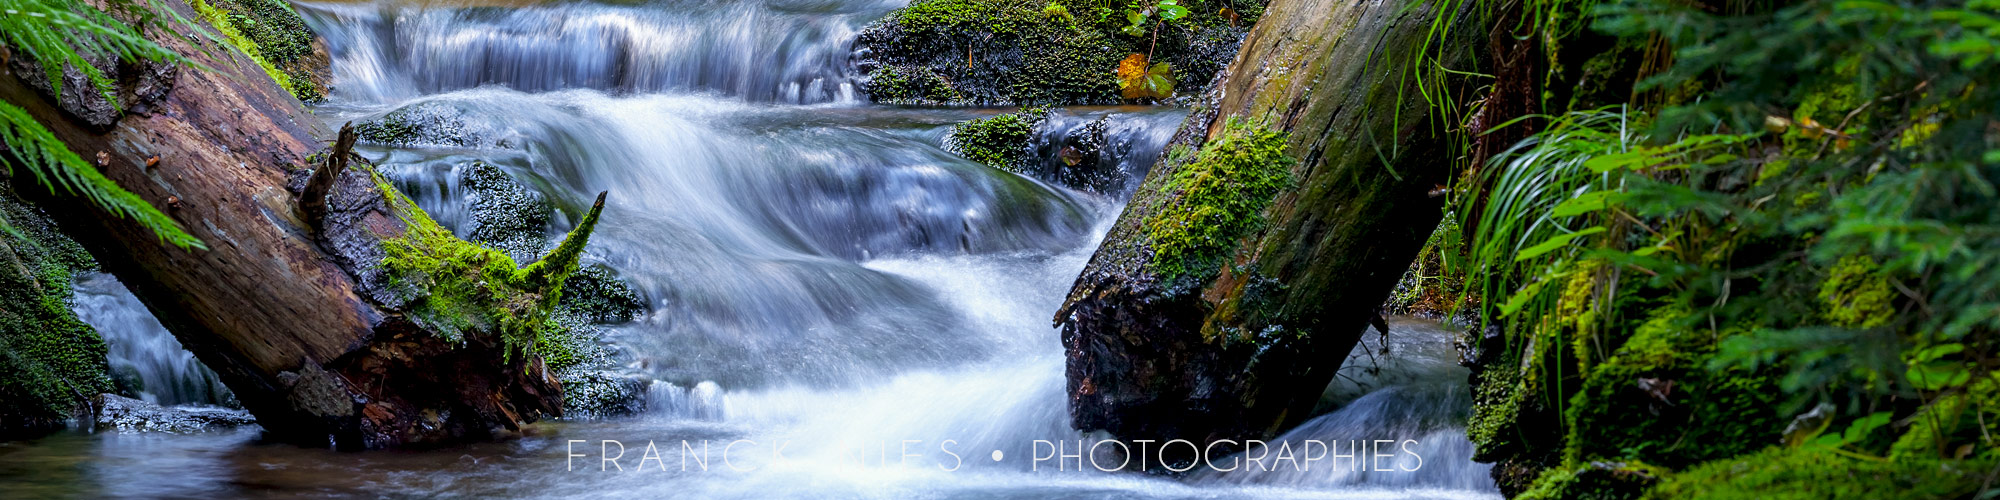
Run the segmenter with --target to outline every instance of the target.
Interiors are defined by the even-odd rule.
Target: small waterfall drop
[[[122,389],[132,391],[140,399],[159,404],[204,404],[211,405],[234,404],[234,399],[217,375],[186,350],[130,291],[109,274],[91,273],[76,279],[73,308],[79,319],[95,328],[107,344],[109,367]]]
[[[1226,472],[1204,471],[1192,480],[1201,484],[1255,485],[1315,489],[1366,487],[1425,489],[1496,493],[1489,475],[1491,465],[1472,462],[1473,444],[1466,438],[1464,427],[1472,402],[1467,382],[1468,370],[1458,364],[1451,326],[1420,318],[1391,318],[1386,336],[1370,328],[1345,362],[1340,374],[1328,388],[1320,406],[1331,410],[1270,441],[1263,450],[1247,450],[1233,458],[1241,468]],[[1279,463],[1275,449],[1287,447],[1298,457],[1309,455],[1314,445],[1322,459],[1307,463],[1300,460]],[[1246,461],[1253,456],[1264,459],[1253,467]],[[1372,451],[1387,454],[1386,458],[1369,457]]]

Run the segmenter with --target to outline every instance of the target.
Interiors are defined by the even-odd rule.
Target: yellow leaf
[[[1117,75],[1122,92],[1122,96],[1126,99],[1136,99],[1147,97],[1148,93],[1143,82],[1147,72],[1148,62],[1146,54],[1132,53],[1121,62],[1117,70]]]

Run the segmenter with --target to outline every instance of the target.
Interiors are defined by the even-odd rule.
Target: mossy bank
[[[1241,2],[1191,1],[1184,4],[1189,14],[1176,22],[1145,23],[1159,26],[1138,36],[1120,31],[1129,24],[1125,6],[1081,0],[1058,0],[1046,3],[987,0],[918,0],[866,28],[855,41],[859,69],[867,74],[862,87],[875,102],[901,104],[998,106],[1115,104],[1124,102],[1117,73],[1121,61],[1131,54],[1151,54],[1150,61],[1170,63],[1180,95],[1197,95],[1233,57],[1244,36],[1262,11],[1263,1],[1249,0]]]
[[[104,341],[91,326],[80,321],[70,308],[72,276],[95,268],[95,263],[82,247],[60,233],[37,208],[24,204],[5,189],[0,189],[0,436],[60,429],[80,410],[86,410],[91,397],[112,390]]]
[[[331,89],[330,59],[326,48],[308,28],[300,14],[284,0],[189,0],[190,4],[199,16],[218,36],[243,53],[265,71],[267,75],[301,101],[309,104],[320,102]]]

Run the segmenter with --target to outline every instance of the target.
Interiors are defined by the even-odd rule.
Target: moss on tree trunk
[[[1435,6],[1394,1],[1336,2],[1279,0],[1271,3],[1226,74],[1182,127],[1082,274],[1056,318],[1067,349],[1071,421],[1079,429],[1108,431],[1123,439],[1261,439],[1303,422],[1384,298],[1440,219],[1440,202],[1427,193],[1446,178],[1450,160],[1442,123],[1435,122],[1410,67],[1430,41],[1445,67],[1466,67],[1472,59],[1473,38],[1455,24],[1430,39]]]

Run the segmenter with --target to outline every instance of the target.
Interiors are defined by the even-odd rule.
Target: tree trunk
[[[1457,78],[1440,78],[1430,63],[1461,70],[1470,68],[1480,39],[1468,1],[1439,39],[1429,39],[1437,5],[1396,0],[1275,0],[1252,31],[1223,80],[1187,120],[1080,277],[1056,318],[1068,351],[1067,376],[1073,426],[1085,430],[1106,430],[1122,439],[1242,440],[1268,437],[1308,419],[1320,395],[1441,216],[1442,200],[1431,193],[1447,179],[1453,149],[1447,140],[1451,125],[1436,118],[1425,98],[1450,99],[1468,91]],[[1218,260],[1170,260],[1161,249],[1186,247],[1205,240],[1169,240],[1180,231],[1207,230],[1200,219],[1181,219],[1205,201],[1193,194],[1205,174],[1188,170],[1229,157],[1209,150],[1240,151],[1241,126],[1287,132],[1282,148],[1289,160],[1257,159],[1257,164],[1288,166],[1292,183],[1252,211],[1262,220],[1241,234],[1223,233]],[[1216,170],[1231,186],[1220,193],[1252,184],[1234,170]],[[1421,60],[1431,83],[1419,90],[1414,62]]]
[[[483,439],[511,433],[542,416],[560,414],[562,389],[539,362],[492,321],[471,321],[466,332],[441,332],[429,303],[430,287],[451,276],[401,272],[384,264],[385,248],[394,243],[421,250],[458,249],[455,237],[436,238],[436,224],[362,165],[344,170],[325,188],[324,219],[307,221],[299,195],[311,170],[324,162],[308,158],[331,133],[242,54],[220,43],[198,48],[169,30],[154,29],[148,36],[217,71],[128,63],[114,64],[126,110],[105,115],[89,93],[66,88],[60,105],[51,100],[37,73],[17,71],[0,73],[0,97],[25,108],[82,157],[96,159],[103,174],[168,214],[207,245],[207,250],[174,248],[131,220],[117,218],[68,193],[54,194],[25,175],[11,181],[19,191],[51,209],[61,225],[140,298],[189,350],[216,372],[265,429],[284,441],[352,449]],[[532,293],[525,306],[499,312],[495,317],[536,319],[542,299],[558,296],[561,274],[555,274],[555,285],[479,292],[518,299],[502,292]],[[188,19],[199,19],[184,3],[166,1]],[[574,261],[553,263],[556,269],[574,269]]]

